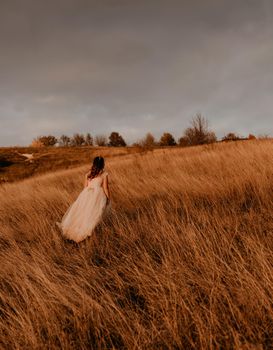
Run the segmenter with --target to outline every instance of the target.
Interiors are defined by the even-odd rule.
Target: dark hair
[[[87,177],[91,180],[92,179],[96,177],[104,168],[104,158],[99,156],[98,156],[94,158],[92,166],[89,173]]]

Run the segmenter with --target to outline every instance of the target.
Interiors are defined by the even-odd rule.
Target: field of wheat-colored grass
[[[145,150],[138,147],[97,147],[91,146],[69,147],[51,147],[53,146],[37,148],[33,147],[0,147],[0,185],[7,182],[14,182],[29,177],[48,172],[76,167],[90,162],[90,158],[97,154],[108,158],[136,153],[144,152]],[[30,155],[32,159],[28,159],[25,154]]]
[[[221,144],[183,149],[157,150],[144,155],[136,154],[108,159],[107,164],[112,194],[112,213],[95,231],[92,237],[78,245],[62,239],[55,224],[82,189],[83,177],[87,167],[59,171],[0,187],[0,238],[1,288],[0,293],[1,349],[269,349],[273,347],[273,161],[273,141],[250,141],[242,143]]]

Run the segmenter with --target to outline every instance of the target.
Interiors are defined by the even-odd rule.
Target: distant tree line
[[[137,142],[134,143],[133,146],[142,147],[148,149],[163,146],[178,146],[185,147],[189,146],[209,144],[217,142],[217,138],[215,132],[211,131],[208,126],[208,120],[198,113],[191,121],[190,126],[186,128],[181,137],[176,141],[172,134],[168,132],[164,132],[158,141],[155,138],[151,133],[147,133],[145,137]],[[65,147],[72,146],[78,147],[81,146],[94,146],[125,147],[127,145],[123,137],[117,132],[112,132],[108,137],[102,134],[97,135],[93,138],[90,133],[85,134],[76,133],[71,137],[66,135],[62,135],[58,138],[52,135],[38,137],[32,141],[32,147],[56,146],[56,145]],[[257,139],[254,135],[250,134],[248,138],[243,138],[232,132],[230,132],[219,141],[232,141],[248,139]]]
[[[96,135],[94,139],[90,133],[85,134],[76,133],[71,137],[66,135],[62,135],[58,138],[52,135],[44,136],[40,136],[36,138],[32,142],[32,147],[41,147],[56,146],[56,145],[65,147],[72,146],[76,147],[83,146],[104,146],[121,147],[125,147],[126,143],[121,135],[117,132],[112,132],[108,138],[104,135]]]
[[[208,126],[208,122],[206,118],[204,118],[201,114],[197,114],[191,121],[190,126],[186,129],[181,137],[176,141],[171,133],[165,132],[157,142],[154,137],[151,133],[147,133],[145,137],[134,145],[138,145],[147,148],[158,146],[176,146],[176,145],[184,147],[189,146],[207,144],[212,143],[218,141],[214,132],[209,130]]]

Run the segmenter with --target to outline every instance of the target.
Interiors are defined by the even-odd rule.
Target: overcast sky
[[[193,116],[200,111],[207,119],[219,138],[231,130],[243,135],[273,134],[273,0],[114,0],[0,0],[0,146],[30,144],[33,138],[39,135],[53,134],[57,136],[76,133],[108,134],[112,131],[119,131],[129,143],[137,140],[149,131],[158,137],[165,131],[173,133],[175,137],[180,137]]]

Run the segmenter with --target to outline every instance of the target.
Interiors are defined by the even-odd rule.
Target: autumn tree
[[[183,137],[179,138],[178,142],[179,146],[184,147],[189,146],[188,139],[186,136],[181,136]]]
[[[71,140],[71,145],[74,146],[82,146],[85,142],[85,138],[83,134],[75,133],[77,134],[74,134]]]
[[[112,132],[110,136],[109,137],[109,146],[114,147],[125,147],[126,145],[126,143],[121,135],[117,132]]]
[[[29,146],[33,147],[38,148],[44,147],[44,145],[38,138],[34,138],[36,139],[33,139],[31,145]]]
[[[93,138],[90,133],[87,133],[85,137],[85,145],[92,146],[93,146]]]
[[[47,135],[49,136],[40,136],[33,140],[32,145],[36,144],[36,147],[40,147],[42,146],[41,145],[46,147],[53,146],[58,142],[56,141],[58,141],[56,137],[52,135]],[[38,146],[39,144],[40,146]]]
[[[153,148],[156,144],[155,138],[154,137],[151,133],[147,133],[145,137],[141,140],[140,139],[139,144],[141,147],[148,148]]]
[[[222,141],[235,141],[240,139],[240,137],[236,134],[232,132],[231,132],[227,134],[222,138]]]
[[[163,134],[160,139],[160,146],[175,146],[176,144],[176,142],[174,138],[170,133],[167,132]]]
[[[208,126],[208,122],[206,118],[204,118],[201,114],[197,114],[192,120],[191,122],[191,126],[187,128],[184,132],[184,134],[179,140],[179,145],[189,146],[194,145],[199,145],[211,143],[218,141],[214,132],[209,130]]]
[[[66,147],[69,146],[70,142],[70,137],[67,137],[69,136],[63,134],[63,135],[60,136],[59,141],[61,145]]]
[[[99,146],[103,147],[107,145],[107,137],[104,135],[96,135],[95,138],[95,143],[98,147]]]

